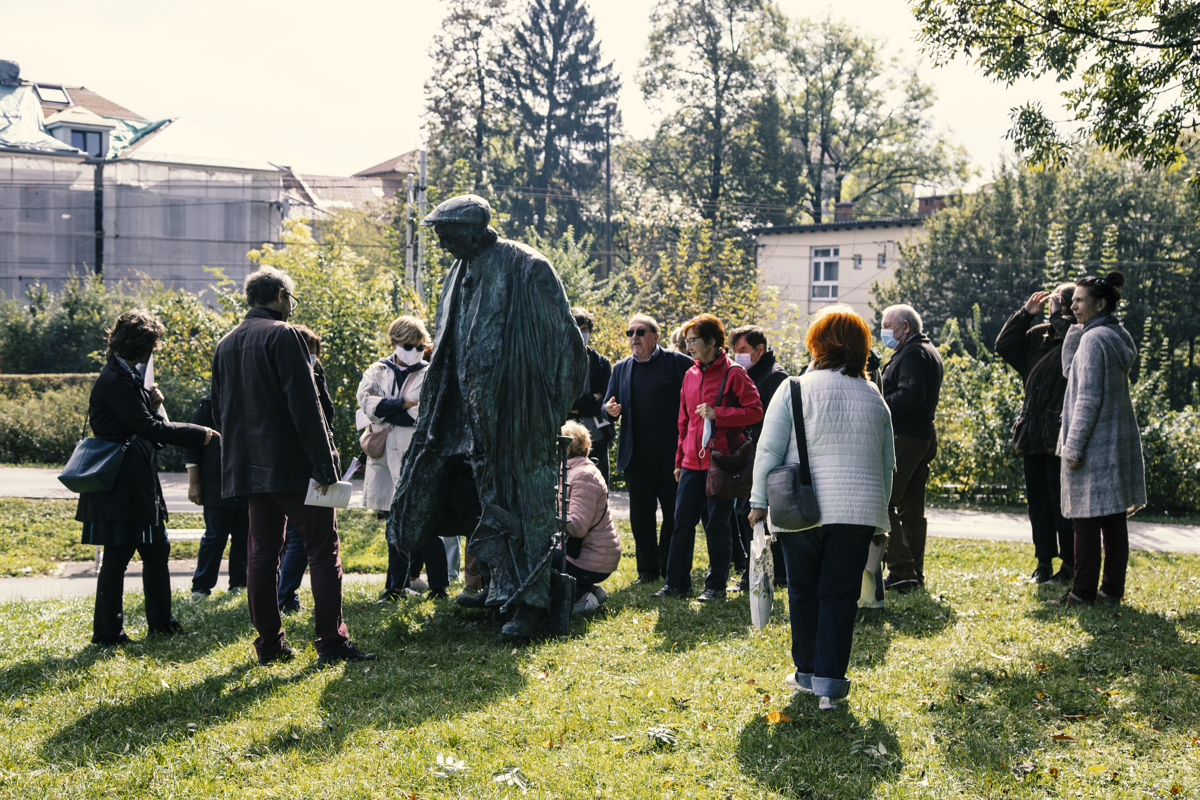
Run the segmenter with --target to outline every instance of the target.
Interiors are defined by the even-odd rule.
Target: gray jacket
[[[1146,504],[1146,494],[1141,440],[1130,392],[1129,371],[1137,353],[1130,333],[1108,315],[1090,321],[1088,325],[1072,325],[1065,338],[1062,354],[1063,371],[1067,379],[1058,449],[1062,462],[1062,512],[1066,518],[1093,518],[1135,510]],[[1081,466],[1071,470],[1067,460],[1079,461]]]

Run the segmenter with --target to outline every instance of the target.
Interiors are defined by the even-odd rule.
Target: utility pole
[[[422,221],[426,215],[427,203],[427,154],[426,150],[419,150],[418,215]],[[424,296],[423,275],[425,267],[425,235],[419,231],[417,238],[417,269],[416,288],[419,296],[428,301]]]
[[[414,271],[414,252],[412,208],[414,201],[414,175],[410,172],[407,176],[407,185],[405,211],[406,227],[406,237],[405,274],[412,277],[415,286],[416,282],[416,275]]]
[[[611,214],[611,120],[616,108],[615,102],[610,101],[604,105],[606,116],[606,190],[605,220],[606,252],[604,278],[611,276],[613,252]]]
[[[95,163],[94,175],[94,274],[102,277],[104,266],[104,247],[105,241],[103,217],[104,200],[103,183],[103,174],[104,160],[99,160]]]

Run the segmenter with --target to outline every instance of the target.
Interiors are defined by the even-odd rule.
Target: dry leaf
[[[780,711],[774,711],[776,712],[771,712],[766,715],[766,721],[769,723],[792,722],[793,718],[785,713]]]
[[[1068,735],[1062,734],[1055,734],[1052,738],[1059,741],[1076,741],[1075,738]]]
[[[1046,670],[1049,668],[1044,664],[1038,663],[1034,665],[1034,666],[1036,670]]]
[[[1169,790],[1172,795],[1179,795],[1182,791],[1182,786],[1177,783],[1173,783]]]
[[[756,680],[754,679],[749,679],[745,681],[746,685],[752,685],[750,686],[756,685]]]
[[[1061,715],[1063,719],[1084,720],[1088,718],[1088,716],[1083,714],[1069,715],[1064,714]]]
[[[702,729],[709,730],[716,730],[715,726],[709,725],[705,723],[700,723]]]

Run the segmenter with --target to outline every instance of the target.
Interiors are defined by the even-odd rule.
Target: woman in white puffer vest
[[[753,524],[767,517],[767,476],[773,468],[800,462],[793,420],[793,384],[802,391],[803,419],[812,480],[821,518],[814,527],[800,532],[775,531],[781,543],[787,572],[794,672],[784,681],[789,687],[821,697],[820,709],[830,709],[849,694],[850,682],[846,677],[863,571],[873,536],[889,532],[888,505],[895,462],[891,415],[876,385],[865,377],[872,333],[864,320],[849,307],[841,304],[827,307],[811,324],[805,340],[813,363],[803,377],[790,379],[780,386],[768,407],[755,461],[750,519]]]

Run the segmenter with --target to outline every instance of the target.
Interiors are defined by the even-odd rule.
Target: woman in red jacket
[[[683,326],[685,342],[695,362],[685,375],[682,388],[678,422],[679,435],[674,472],[678,483],[676,499],[675,526],[668,555],[666,584],[653,597],[686,597],[690,592],[696,523],[704,521],[710,566],[703,591],[697,599],[701,602],[725,598],[732,544],[730,523],[734,501],[707,498],[706,489],[710,453],[715,450],[725,454],[735,452],[745,440],[744,429],[763,419],[763,407],[755,385],[744,370],[726,357],[724,328],[718,317],[701,313]]]

